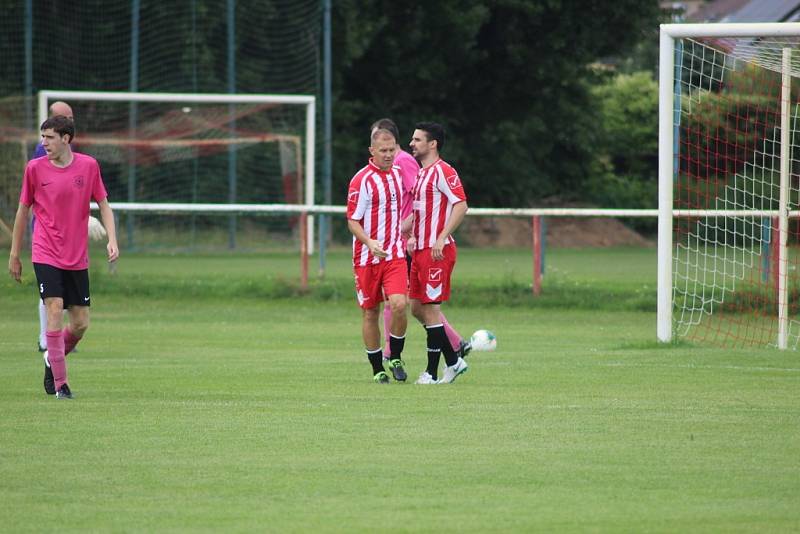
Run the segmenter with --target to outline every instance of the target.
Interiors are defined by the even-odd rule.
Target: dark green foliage
[[[448,140],[442,155],[459,169],[473,205],[529,206],[554,195],[565,200],[592,200],[590,179],[597,171],[598,140],[601,135],[601,110],[590,88],[598,81],[591,66],[598,61],[624,57],[635,44],[652,39],[659,20],[658,3],[635,0],[608,2],[447,0],[424,3],[343,0],[333,3],[334,149],[333,202],[339,204],[348,180],[367,158],[368,125],[378,117],[391,116],[398,122],[405,145],[417,120],[436,120],[447,126]],[[124,0],[84,0],[73,3],[34,3],[33,42],[33,89],[123,90],[131,89],[131,3]],[[220,92],[228,91],[227,22],[225,0],[195,0],[183,3],[141,2],[137,89],[141,91]],[[311,93],[321,97],[321,5],[280,0],[236,2],[236,92]],[[0,64],[0,98],[24,93],[24,3],[6,2],[0,33],[5,58]]]
[[[616,75],[593,87],[592,94],[596,101],[598,121],[593,130],[595,137],[593,145],[595,158],[592,171],[586,180],[587,199],[600,206],[611,208],[648,208],[657,206],[658,177],[658,86],[649,72],[637,72],[632,74]],[[629,222],[638,230],[650,233],[655,233],[657,222],[653,219],[637,219]]]
[[[398,122],[404,140],[409,139],[416,120],[435,120],[445,123],[449,137],[443,154],[460,172],[473,205],[530,206],[546,196],[586,199],[585,184],[593,170],[598,113],[590,91],[591,63],[603,57],[621,53],[642,37],[641,29],[656,26],[659,12],[656,3],[629,1],[606,3],[496,1],[485,3],[452,0],[422,5],[388,2],[338,2],[335,7],[335,26],[344,30],[335,34],[335,49],[342,52],[335,60],[336,113],[334,131],[347,133],[334,138],[335,154],[334,191],[343,191],[347,180],[367,157],[367,127],[376,117],[391,116]]]

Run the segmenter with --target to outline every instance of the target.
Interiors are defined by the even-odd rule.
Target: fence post
[[[541,216],[532,216],[532,223],[533,257],[533,295],[536,296],[540,295],[541,291],[542,265],[542,247],[541,224]]]
[[[307,212],[303,211],[300,214],[299,226],[300,234],[301,268],[301,278],[300,282],[301,290],[306,291],[308,288],[308,240],[308,221]]]

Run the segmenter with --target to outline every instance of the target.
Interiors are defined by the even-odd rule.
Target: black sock
[[[443,334],[444,330],[442,325],[437,325],[433,326],[426,326],[427,338],[427,347],[428,363],[426,371],[430,374],[433,379],[438,379],[438,369],[442,348],[442,338],[438,334],[439,330]]]
[[[457,357],[451,347],[447,338],[445,330],[442,324],[425,327],[428,329],[428,348],[438,348],[444,356],[446,365],[449,366],[455,365],[457,361]],[[433,344],[431,344],[431,339],[433,338]]]
[[[456,353],[456,348],[453,348],[445,331],[442,325],[443,340],[442,351],[446,362],[453,362],[451,363],[447,363],[448,366],[455,365],[458,359],[458,355]]]
[[[404,346],[405,336],[397,337],[390,333],[389,341],[389,345],[391,353],[391,359],[400,359]]]
[[[383,364],[383,357],[381,348],[374,351],[366,351],[368,359],[372,367],[373,371],[373,375],[385,371]]]

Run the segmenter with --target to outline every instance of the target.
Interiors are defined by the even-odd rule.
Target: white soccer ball
[[[495,335],[491,332],[485,329],[481,329],[474,332],[471,337],[470,342],[474,351],[492,351],[496,349],[497,345],[497,340]]]

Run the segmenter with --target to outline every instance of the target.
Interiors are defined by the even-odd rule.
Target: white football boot
[[[458,376],[462,374],[468,370],[468,366],[466,362],[463,358],[459,357],[455,364],[453,366],[445,367],[443,376],[438,383],[445,384],[452,383]]]
[[[430,384],[437,384],[437,380],[433,379],[433,378],[427,371],[423,371],[415,382],[415,384],[429,385]]]

